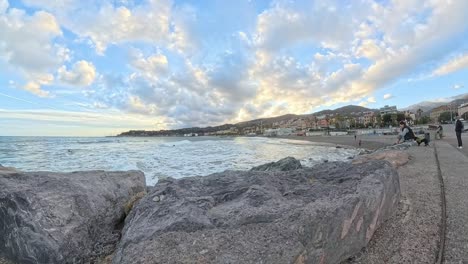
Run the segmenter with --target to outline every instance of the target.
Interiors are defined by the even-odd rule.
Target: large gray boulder
[[[86,263],[93,262],[101,257],[112,253],[118,240],[125,215],[125,206],[130,207],[127,203],[131,198],[146,189],[144,174],[138,171],[114,172],[94,171],[66,173],[38,172],[21,172],[10,168],[0,167],[0,254],[16,263]]]
[[[293,157],[287,157],[275,162],[273,162],[265,164],[252,168],[251,171],[288,171],[300,169],[302,168],[302,166],[299,160],[298,160]]]
[[[298,263],[337,263],[357,253],[368,243],[377,227],[393,213],[398,204],[400,193],[398,173],[387,161],[373,160],[360,164],[354,164],[341,162],[325,163],[314,167],[285,172],[231,171],[200,177],[161,180],[152,192],[141,200],[126,219],[122,237],[114,256],[113,263]]]

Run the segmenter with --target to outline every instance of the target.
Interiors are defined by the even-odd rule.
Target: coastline
[[[398,211],[377,230],[375,235],[363,252],[343,263],[374,263],[379,260],[386,259],[388,263],[399,263],[406,261],[426,260],[430,262],[433,254],[427,256],[427,252],[434,252],[437,248],[437,241],[433,238],[438,236],[438,228],[440,210],[437,205],[440,201],[436,199],[439,195],[435,178],[426,178],[437,170],[433,165],[428,166],[427,161],[433,157],[433,147],[413,147],[406,151],[411,157],[410,163],[398,169],[400,180],[402,195]],[[359,136],[355,142],[354,136],[318,136],[312,137],[289,136],[285,137],[275,137],[280,139],[299,140],[312,142],[329,146],[340,146],[344,148],[359,148],[372,150],[391,145],[395,141],[395,136]],[[0,264],[8,264],[10,263],[0,256]],[[417,214],[413,212],[424,212],[424,214]],[[390,252],[399,252],[392,256]],[[362,144],[358,146],[359,139]]]
[[[330,146],[330,144],[337,146],[353,148],[359,148],[368,150],[372,151],[381,148],[392,145],[395,140],[395,136],[358,136],[355,141],[354,136],[350,136],[346,135],[347,136],[280,136],[274,138],[286,139],[307,141],[325,145],[326,146]],[[359,140],[361,140],[361,144],[359,147]]]

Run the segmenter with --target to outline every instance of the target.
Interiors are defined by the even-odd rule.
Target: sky
[[[371,0],[289,1],[238,0],[234,1],[210,0],[203,1],[191,0],[0,0],[0,136],[108,136],[132,129],[156,130],[198,126],[218,125],[286,114],[306,114],[351,104],[377,108],[387,105],[396,105],[400,108],[426,100],[439,100],[468,92],[468,24],[466,20],[468,0]]]

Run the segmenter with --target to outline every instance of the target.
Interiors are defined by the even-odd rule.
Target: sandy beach
[[[280,138],[285,138],[289,139],[309,141],[318,143],[335,144],[333,145],[346,146],[360,148],[371,150],[375,150],[386,146],[391,145],[396,142],[396,136],[357,136],[356,139],[350,135],[346,135],[344,136],[291,136],[277,137]],[[361,141],[361,145],[359,145],[359,141]]]

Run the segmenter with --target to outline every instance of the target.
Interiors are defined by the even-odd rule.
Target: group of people
[[[427,145],[428,147],[428,139],[424,138],[421,138],[416,136],[413,131],[404,121],[400,121],[400,132],[398,136],[397,144],[408,141],[413,141],[413,140],[417,142],[418,146],[422,143],[424,143],[426,147]],[[456,117],[455,130],[458,143],[458,148],[461,149],[463,148],[461,136],[461,134],[464,130],[464,126],[458,114],[456,114]],[[442,133],[442,128],[443,127],[439,126],[437,132],[440,136]]]

